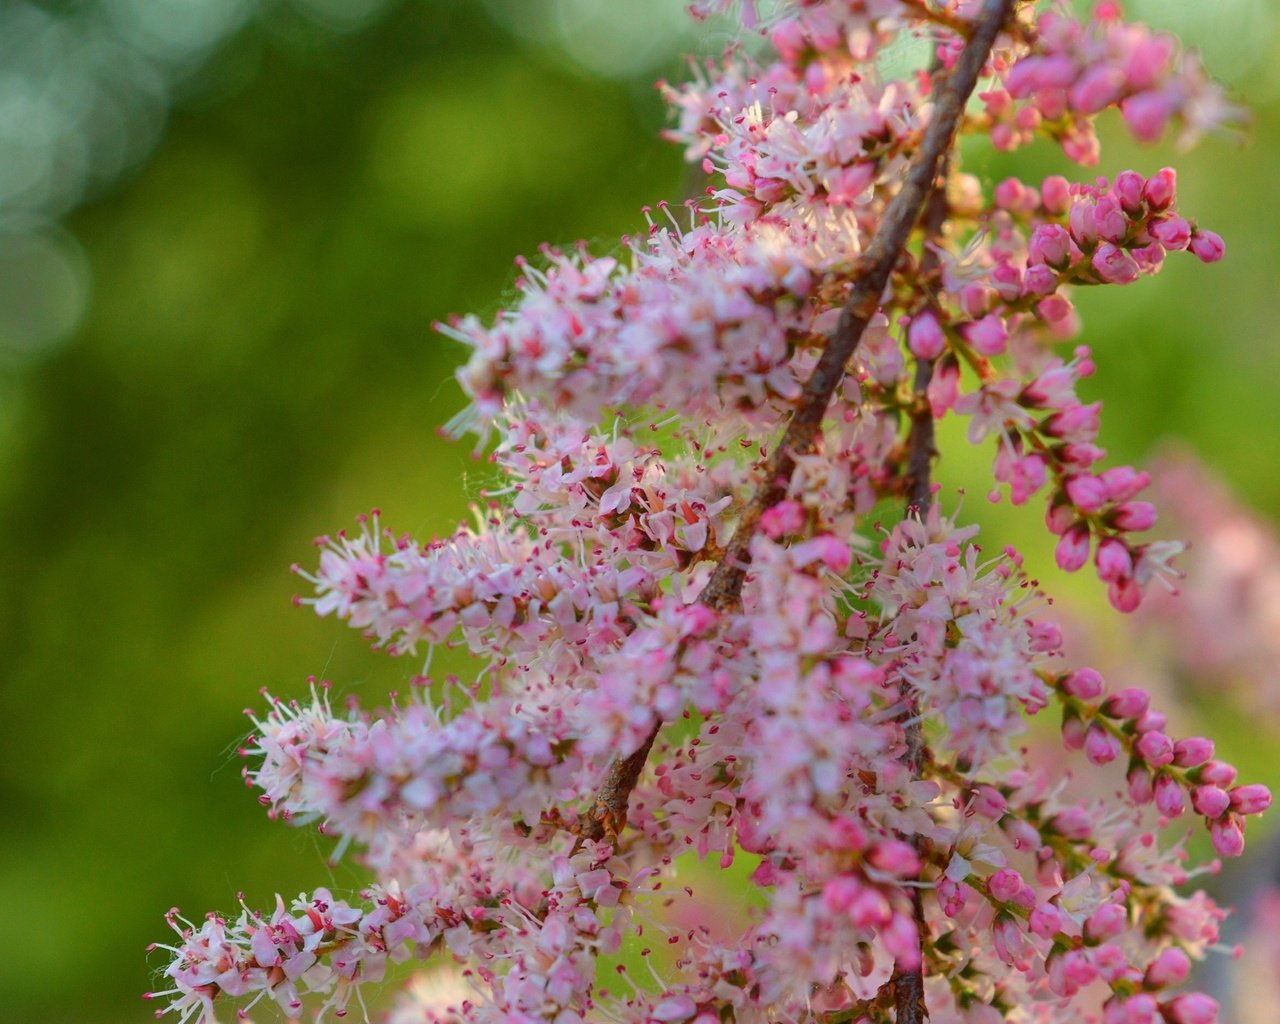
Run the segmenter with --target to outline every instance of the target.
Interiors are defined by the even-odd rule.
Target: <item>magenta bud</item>
[[[1071,527],[1061,538],[1055,548],[1055,561],[1060,568],[1067,572],[1076,572],[1087,563],[1090,554],[1091,536],[1087,523],[1080,521]]]
[[[1037,225],[1031,234],[1028,243],[1028,265],[1046,264],[1060,268],[1066,266],[1071,250],[1071,239],[1066,229],[1059,224],[1050,223]]]
[[[1133,562],[1128,547],[1117,537],[1107,537],[1100,540],[1095,556],[1095,562],[1099,578],[1106,583],[1131,578],[1133,573]]]
[[[1118,611],[1125,614],[1133,613],[1140,605],[1142,598],[1141,586],[1131,577],[1122,577],[1108,583],[1107,596],[1109,603]]]
[[[1101,675],[1095,670],[1089,667],[1084,667],[1071,672],[1062,682],[1063,689],[1068,695],[1084,701],[1094,701],[1103,693],[1104,684]]]
[[[918,359],[932,360],[941,355],[945,348],[945,337],[933,311],[925,310],[913,318],[908,328],[907,334],[908,348]]]
[[[1128,914],[1126,908],[1116,903],[1103,903],[1085,920],[1084,933],[1090,939],[1101,942],[1114,937],[1123,932],[1128,922]]]
[[[1139,471],[1130,466],[1117,466],[1105,470],[1099,475],[1106,485],[1108,496],[1113,502],[1123,502],[1132,498],[1150,483],[1150,474],[1144,471]]]
[[[1126,778],[1130,798],[1136,805],[1142,805],[1150,802],[1153,797],[1153,786],[1150,772],[1140,765],[1135,765],[1128,773]]]
[[[1179,985],[1185,981],[1189,975],[1191,966],[1190,959],[1182,949],[1175,946],[1171,946],[1161,951],[1148,967],[1145,974],[1144,983],[1149,988],[1158,989]]]
[[[1084,745],[1085,756],[1092,763],[1099,766],[1107,764],[1116,759],[1122,750],[1119,740],[1106,730],[1096,724],[1091,724],[1086,731]]]
[[[1059,500],[1048,505],[1046,509],[1045,521],[1047,529],[1055,536],[1059,536],[1066,532],[1075,522],[1077,518],[1074,508],[1069,504]]]
[[[1174,778],[1165,774],[1161,774],[1156,777],[1153,789],[1153,794],[1156,807],[1161,814],[1169,818],[1175,818],[1181,815],[1185,808],[1185,797],[1182,788]]]
[[[1050,295],[1056,290],[1060,283],[1058,274],[1052,267],[1042,264],[1029,266],[1022,279],[1022,296],[1039,298]]]
[[[919,857],[910,843],[899,840],[887,840],[879,843],[869,851],[867,858],[873,866],[879,870],[896,877],[903,878],[917,874],[921,866]]]
[[[1217,818],[1226,812],[1231,803],[1231,798],[1225,790],[1217,786],[1209,785],[1202,785],[1193,789],[1191,795],[1192,805],[1196,812],[1208,818]]]
[[[1141,531],[1149,529],[1157,522],[1157,513],[1155,507],[1152,503],[1144,501],[1132,501],[1120,504],[1113,509],[1109,517],[1112,523],[1120,529],[1127,531]]]
[[[1042,938],[1051,938],[1066,926],[1066,918],[1062,911],[1055,905],[1051,903],[1043,903],[1030,913],[1028,921],[1029,930],[1034,934]]]
[[[1113,195],[1107,195],[1098,200],[1093,213],[1094,225],[1099,237],[1105,241],[1119,243],[1125,238],[1129,230],[1129,222],[1122,209],[1118,198]]]
[[[1225,254],[1225,244],[1222,238],[1215,232],[1204,230],[1197,230],[1191,237],[1189,244],[1189,250],[1204,263],[1213,263],[1222,259]]]
[[[1043,207],[1051,214],[1060,215],[1068,210],[1071,201],[1070,190],[1070,184],[1065,177],[1055,175],[1045,178],[1041,187],[1041,199]]]
[[[1087,514],[1099,511],[1108,500],[1107,486],[1100,478],[1087,474],[1081,474],[1066,478],[1065,487],[1068,498],[1079,510]]]
[[[1063,720],[1061,731],[1062,735],[1062,741],[1065,748],[1069,750],[1078,750],[1083,748],[1085,740],[1085,725],[1078,717],[1068,717]]]
[[[1167,724],[1167,718],[1162,712],[1149,710],[1137,718],[1133,724],[1138,733],[1154,732],[1162,732]]]
[[[1176,742],[1174,746],[1174,763],[1180,767],[1186,768],[1193,767],[1203,764],[1214,756],[1214,745],[1211,740],[1203,737],[1191,737]]]
[[[1164,1015],[1171,1024],[1217,1024],[1219,1007],[1217,1002],[1207,994],[1193,992],[1177,996],[1164,1006]]]
[[[1145,761],[1153,766],[1158,767],[1169,764],[1173,761],[1173,744],[1169,737],[1163,733],[1156,731],[1142,733],[1135,744],[1135,750]]]
[[[988,888],[990,893],[994,898],[1003,902],[1010,902],[1018,895],[1024,884],[1021,875],[1015,870],[1006,868],[995,872],[988,880]]]
[[[1145,181],[1140,174],[1132,170],[1126,170],[1117,175],[1113,186],[1113,190],[1125,211],[1131,214],[1136,214],[1141,211],[1144,199],[1143,192]]]
[[[1143,191],[1144,197],[1153,210],[1163,210],[1169,207],[1174,201],[1176,197],[1176,171],[1172,168],[1167,167],[1162,169],[1146,182]]]
[[[1218,760],[1210,760],[1203,765],[1196,774],[1197,780],[1203,783],[1226,787],[1232,786],[1237,777],[1237,771],[1231,764]]]
[[[1148,227],[1149,234],[1165,248],[1169,250],[1184,250],[1188,247],[1192,234],[1190,225],[1183,217],[1172,215],[1152,221]]]
[[[1130,253],[1109,242],[1103,242],[1096,250],[1091,261],[1092,266],[1101,280],[1107,283],[1122,285],[1134,282],[1140,274],[1140,269],[1136,261]]]
[[[1236,787],[1230,791],[1230,798],[1231,808],[1239,814],[1256,814],[1261,813],[1269,807],[1272,799],[1270,791],[1267,786],[1260,784],[1249,784]]]
[[[1233,814],[1210,823],[1210,836],[1213,847],[1221,856],[1234,858],[1242,855],[1245,845],[1243,831],[1237,818]]]
[[[1129,719],[1136,719],[1148,710],[1150,699],[1149,694],[1144,690],[1134,687],[1129,687],[1119,691],[1107,699],[1102,705],[1102,713],[1112,718]]]
[[[989,314],[978,320],[966,325],[962,329],[969,344],[982,355],[993,356],[1003,353],[1005,349],[1008,333],[1002,318],[995,314]]]

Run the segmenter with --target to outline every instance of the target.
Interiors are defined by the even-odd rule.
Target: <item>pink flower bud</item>
[[[1130,719],[1136,719],[1146,712],[1149,706],[1150,700],[1149,694],[1144,690],[1134,687],[1121,689],[1102,704],[1102,712],[1111,718]]]
[[[1233,810],[1240,814],[1260,814],[1270,806],[1272,798],[1267,786],[1260,784],[1249,784],[1236,787],[1230,791],[1230,803]]]
[[[1085,921],[1084,930],[1086,937],[1099,942],[1112,938],[1123,932],[1128,922],[1128,915],[1125,907],[1115,903],[1103,903]]]
[[[1109,582],[1107,590],[1108,602],[1118,611],[1125,614],[1133,613],[1140,605],[1142,598],[1141,587],[1134,578],[1125,577]]]
[[[995,872],[988,880],[988,890],[995,899],[1005,902],[1011,901],[1016,897],[1023,887],[1024,883],[1020,874],[1015,870],[1006,868]]]
[[[1063,690],[1069,695],[1078,699],[1091,702],[1095,700],[1102,694],[1104,687],[1103,679],[1097,671],[1089,667],[1083,667],[1072,672],[1062,682]]]
[[[1223,787],[1229,787],[1235,782],[1237,775],[1236,769],[1228,763],[1216,760],[1210,760],[1203,765],[1196,774],[1198,781]]]
[[[1118,243],[1124,239],[1129,229],[1129,223],[1121,208],[1118,196],[1106,195],[1099,199],[1095,207],[1093,216],[1095,228],[1100,238],[1108,242]]]
[[[1062,535],[1073,525],[1077,518],[1074,508],[1062,499],[1062,495],[1058,494],[1052,502],[1046,507],[1045,524],[1050,533],[1056,536]]]
[[[1133,501],[1121,504],[1115,507],[1108,517],[1111,523],[1121,530],[1128,531],[1140,531],[1150,529],[1157,522],[1157,513],[1155,507],[1152,503],[1144,501]]]
[[[1140,273],[1139,266],[1129,252],[1109,242],[1104,242],[1096,250],[1091,261],[1092,266],[1101,280],[1107,283],[1122,285],[1131,283],[1137,279]]]
[[[1065,483],[1065,490],[1070,500],[1081,512],[1090,513],[1099,511],[1107,501],[1108,497],[1106,485],[1100,478],[1086,474],[1070,476]]]
[[[1087,522],[1077,521],[1060,539],[1055,548],[1055,561],[1060,568],[1067,572],[1076,572],[1087,563],[1090,553],[1091,535]]]
[[[1192,234],[1190,225],[1183,217],[1172,215],[1152,221],[1148,226],[1148,233],[1165,248],[1171,250],[1184,250],[1188,247]]]
[[[1189,975],[1191,966],[1190,959],[1184,951],[1177,947],[1170,947],[1163,950],[1151,963],[1145,972],[1144,983],[1147,987],[1155,989],[1170,987],[1183,983]]]
[[[1153,797],[1153,788],[1151,774],[1140,765],[1136,765],[1129,770],[1126,778],[1129,795],[1132,802],[1138,805],[1143,805],[1150,802]]]
[[[1088,760],[1095,765],[1102,765],[1110,763],[1119,755],[1122,749],[1119,740],[1105,729],[1096,724],[1091,724],[1086,731],[1084,745],[1084,751]]]
[[[933,416],[939,419],[954,406],[959,397],[960,371],[958,360],[949,354],[938,361],[927,391],[927,396]]]
[[[1074,313],[1074,307],[1068,299],[1061,295],[1052,295],[1037,303],[1036,308],[1037,315],[1050,324],[1062,324],[1070,320]]]
[[[1129,553],[1129,549],[1121,539],[1108,536],[1098,542],[1098,549],[1092,560],[1098,569],[1098,578],[1104,582],[1128,579],[1133,575],[1133,557]]]
[[[1057,906],[1051,903],[1044,903],[1033,909],[1029,916],[1028,923],[1030,931],[1041,938],[1050,938],[1056,933],[1062,930],[1066,923],[1066,917]]]
[[[1189,250],[1204,263],[1213,263],[1222,259],[1225,253],[1225,245],[1221,236],[1214,232],[1206,230],[1197,230],[1191,237],[1189,244]]]
[[[1185,808],[1185,797],[1182,789],[1176,779],[1166,774],[1161,774],[1156,777],[1153,790],[1155,803],[1160,813],[1166,817],[1173,818],[1180,816]]]
[[[1161,712],[1149,710],[1137,718],[1133,724],[1138,733],[1155,732],[1162,732],[1167,724],[1167,717]]]
[[[1067,264],[1071,248],[1071,239],[1066,229],[1057,223],[1038,224],[1032,232],[1028,242],[1028,265],[1045,264],[1060,268]]]
[[[1144,471],[1139,471],[1130,466],[1119,466],[1106,469],[1099,475],[1106,485],[1108,495],[1111,501],[1122,502],[1132,498],[1150,483],[1150,474]]]
[[[998,184],[994,191],[994,199],[997,206],[1006,210],[1015,211],[1023,205],[1030,191],[1016,178],[1011,177],[1005,179]]]
[[[1062,723],[1061,731],[1063,745],[1068,750],[1078,750],[1083,748],[1085,740],[1085,726],[1082,720],[1077,717],[1065,717]]]
[[[938,358],[945,349],[945,337],[933,311],[925,310],[912,319],[907,331],[908,348],[918,359],[931,360]]]
[[[909,877],[918,873],[921,866],[919,858],[911,844],[898,840],[887,840],[879,843],[869,851],[867,858],[872,866],[885,873],[901,878]]]
[[[1164,1010],[1166,1018],[1171,1024],[1217,1024],[1218,1016],[1218,1003],[1209,996],[1202,993],[1194,992],[1177,996],[1165,1005]]]
[[[1156,997],[1147,992],[1139,992],[1137,996],[1131,996],[1124,1001],[1121,1020],[1121,1024],[1162,1024],[1160,1017],[1160,1006],[1156,1001]]]
[[[1182,768],[1193,767],[1203,764],[1214,755],[1214,745],[1211,740],[1201,737],[1191,737],[1178,741],[1174,746],[1174,763]]]
[[[1069,90],[1069,99],[1073,109],[1082,114],[1096,114],[1119,99],[1125,84],[1123,72],[1113,65],[1101,63],[1088,68]]]
[[[1092,833],[1092,821],[1087,811],[1077,805],[1066,808],[1055,815],[1048,824],[1051,829],[1067,838],[1079,840],[1087,838]]]
[[[1192,805],[1196,812],[1208,818],[1218,818],[1227,810],[1231,802],[1230,796],[1222,788],[1212,785],[1201,785],[1193,789],[1191,795]]]
[[[1121,112],[1130,130],[1137,139],[1144,142],[1154,142],[1159,140],[1173,112],[1175,100],[1170,96],[1158,91],[1143,91],[1121,101]]]
[[[1126,170],[1117,175],[1113,187],[1114,193],[1119,200],[1123,209],[1131,215],[1135,215],[1141,211],[1144,199],[1143,195],[1144,179],[1140,174],[1132,170]]]
[[[1234,814],[1214,821],[1210,825],[1210,836],[1213,847],[1221,856],[1232,858],[1240,856],[1244,852],[1245,844],[1243,832],[1238,818]]]
[[[1055,175],[1045,178],[1041,187],[1041,196],[1042,204],[1048,213],[1055,215],[1060,215],[1068,210],[1071,201],[1070,190],[1070,184],[1065,177]]]
[[[1001,354],[1005,349],[1008,334],[1002,319],[997,314],[989,314],[981,319],[965,325],[962,329],[966,339],[973,348],[983,355],[992,356]]]
[[[960,305],[966,316],[972,319],[977,319],[985,315],[990,308],[992,299],[992,292],[981,283],[971,283],[962,288],[960,294]]]
[[[1172,205],[1176,197],[1176,172],[1173,168],[1165,167],[1147,181],[1143,189],[1144,197],[1153,210],[1163,210]]]
[[[1169,764],[1173,761],[1173,743],[1167,735],[1157,731],[1142,733],[1135,745],[1135,750],[1145,761],[1155,767],[1159,767]]]
[[[1117,537],[1105,537],[1099,543],[1095,559],[1099,579],[1105,582],[1111,582],[1131,577],[1133,573],[1133,562],[1128,547]]]
[[[1050,295],[1056,290],[1060,283],[1058,274],[1052,267],[1042,264],[1029,266],[1022,279],[1022,297],[1042,297]]]
[[[1097,231],[1093,216],[1094,204],[1085,198],[1073,204],[1068,214],[1068,223],[1071,237],[1081,248],[1091,246],[1097,239]]]

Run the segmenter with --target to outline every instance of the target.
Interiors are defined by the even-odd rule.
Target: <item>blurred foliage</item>
[[[163,910],[234,909],[238,888],[254,906],[314,885],[359,886],[357,868],[324,865],[329,843],[266,820],[240,780],[235,745],[248,726],[238,712],[264,686],[285,697],[303,693],[311,672],[375,705],[421,665],[374,656],[352,631],[289,606],[300,583],[286,567],[314,559],[307,538],[339,529],[374,504],[392,529],[426,536],[451,529],[487,480],[485,465],[436,432],[463,404],[450,372],[460,353],[428,328],[451,311],[492,311],[513,278],[512,255],[587,236],[606,248],[643,224],[637,209],[685,188],[679,153],[656,139],[664,116],[649,78],[602,78],[578,69],[543,38],[513,39],[478,2],[405,2],[360,34],[287,46],[253,23],[225,44],[204,73],[229,84],[174,112],[156,156],[130,183],[72,214],[67,227],[82,245],[92,293],[84,323],[62,349],[0,367],[0,665],[8,728],[0,761],[0,902],[12,942],[0,965],[0,1024],[138,1021],[150,1009],[137,998],[150,985],[142,948],[164,937]],[[1275,83],[1255,59],[1234,68],[1242,95],[1262,95],[1253,145],[1242,150],[1214,141],[1179,161],[1183,207],[1228,238],[1229,260],[1211,269],[1177,258],[1157,280],[1082,297],[1088,339],[1097,349],[1096,392],[1113,412],[1103,430],[1116,458],[1141,458],[1161,436],[1180,434],[1262,510],[1280,504],[1279,423],[1268,407],[1280,363],[1274,300],[1280,244],[1272,181],[1280,150]],[[991,452],[971,452],[953,430],[944,433],[942,478],[949,490],[984,478]],[[1062,158],[1046,149],[999,160],[974,150],[970,166],[989,179],[1062,170]],[[1102,174],[1130,165],[1149,173],[1173,157],[1111,140]],[[1032,510],[1000,528],[1043,565],[1048,546]],[[1005,513],[971,494],[965,511],[988,520]]]

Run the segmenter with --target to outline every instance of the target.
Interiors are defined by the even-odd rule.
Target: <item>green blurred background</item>
[[[656,138],[665,118],[651,81],[682,76],[681,51],[717,52],[724,28],[683,26],[677,3],[632,0],[277,0],[112,0],[34,4],[0,2],[0,344],[0,696],[8,725],[0,745],[0,914],[8,944],[0,963],[0,1024],[147,1020],[145,943],[164,938],[163,912],[173,904],[194,915],[320,885],[358,886],[356,869],[324,866],[328,844],[268,820],[241,782],[235,747],[261,687],[292,697],[313,673],[375,704],[420,666],[377,657],[349,630],[290,605],[299,583],[287,567],[314,560],[309,541],[377,505],[391,528],[424,536],[451,529],[484,481],[484,467],[436,432],[463,404],[450,373],[461,352],[428,326],[453,311],[493,311],[514,277],[512,256],[585,237],[607,247],[640,225],[639,207],[687,188],[679,153]],[[1279,370],[1280,44],[1276,14],[1267,0],[1152,0],[1129,13],[1179,30],[1252,107],[1256,121],[1248,147],[1212,138],[1189,156],[1134,148],[1110,133],[1099,174],[1178,163],[1183,208],[1228,238],[1228,260],[1210,269],[1176,257],[1157,279],[1081,297],[1100,368],[1093,391],[1109,405],[1103,436],[1116,459],[1142,459],[1162,437],[1181,436],[1264,515],[1280,506],[1280,420],[1272,413]],[[969,166],[989,178],[1062,170],[1060,155],[1043,148],[997,161],[974,149]],[[948,440],[943,480],[982,491],[989,456]],[[1228,752],[1280,782],[1258,731],[1223,743]],[[999,527],[1044,565],[1048,544],[1031,513]],[[1003,514],[970,497],[968,510],[988,520]]]

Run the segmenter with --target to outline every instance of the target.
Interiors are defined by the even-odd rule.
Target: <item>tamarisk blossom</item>
[[[463,420],[491,439],[494,480],[474,525],[425,543],[387,533],[376,512],[351,533],[324,539],[302,603],[346,621],[391,655],[460,643],[484,664],[473,683],[419,684],[385,710],[334,709],[321,685],[305,703],[270,698],[243,747],[246,780],[273,816],[320,825],[373,871],[377,883],[349,902],[323,891],[197,925],[174,914],[159,1014],[209,1024],[231,1000],[273,1001],[289,1016],[350,1012],[391,961],[447,961],[468,987],[446,1003],[402,1004],[395,1018],[463,1022],[759,1022],[921,1020],[1204,1024],[1216,1016],[1209,996],[1180,990],[1192,963],[1217,942],[1224,910],[1193,888],[1182,823],[1198,817],[1221,857],[1243,851],[1245,818],[1267,808],[1266,788],[1239,780],[1206,737],[1177,735],[1144,691],[1066,662],[1047,600],[1011,548],[980,548],[976,529],[941,509],[929,481],[935,419],[966,416],[972,443],[994,442],[993,488],[1019,504],[1042,492],[1059,565],[1076,570],[1092,560],[1115,608],[1133,610],[1152,579],[1172,580],[1174,545],[1139,538],[1157,519],[1140,469],[1106,465],[1100,405],[1081,401],[1076,385],[1098,370],[1071,301],[1073,288],[1132,285],[1183,250],[1210,264],[1223,256],[1222,241],[1177,208],[1174,172],[1000,182],[990,194],[959,163],[957,132],[985,134],[1002,148],[1046,135],[1077,160],[1097,157],[1091,119],[1114,106],[1144,141],[1164,119],[1204,128],[1216,94],[1162,37],[1123,22],[1110,1],[1081,23],[1015,0],[814,0],[741,15],[773,51],[755,58],[734,47],[685,88],[665,88],[679,121],[671,134],[708,175],[706,196],[678,215],[663,209],[613,257],[549,247],[538,265],[522,261],[515,302],[491,323],[463,316],[440,328],[471,351],[459,377],[473,404]],[[684,883],[687,859],[708,857],[724,868],[747,857],[754,913],[723,933],[679,924],[677,904],[707,898]],[[896,79],[878,57],[903,34],[927,41],[921,64]],[[1066,777],[1044,772],[1037,750],[1053,733],[1027,724],[1048,713],[1060,722]],[[614,959],[624,948],[651,968],[640,978]]]

